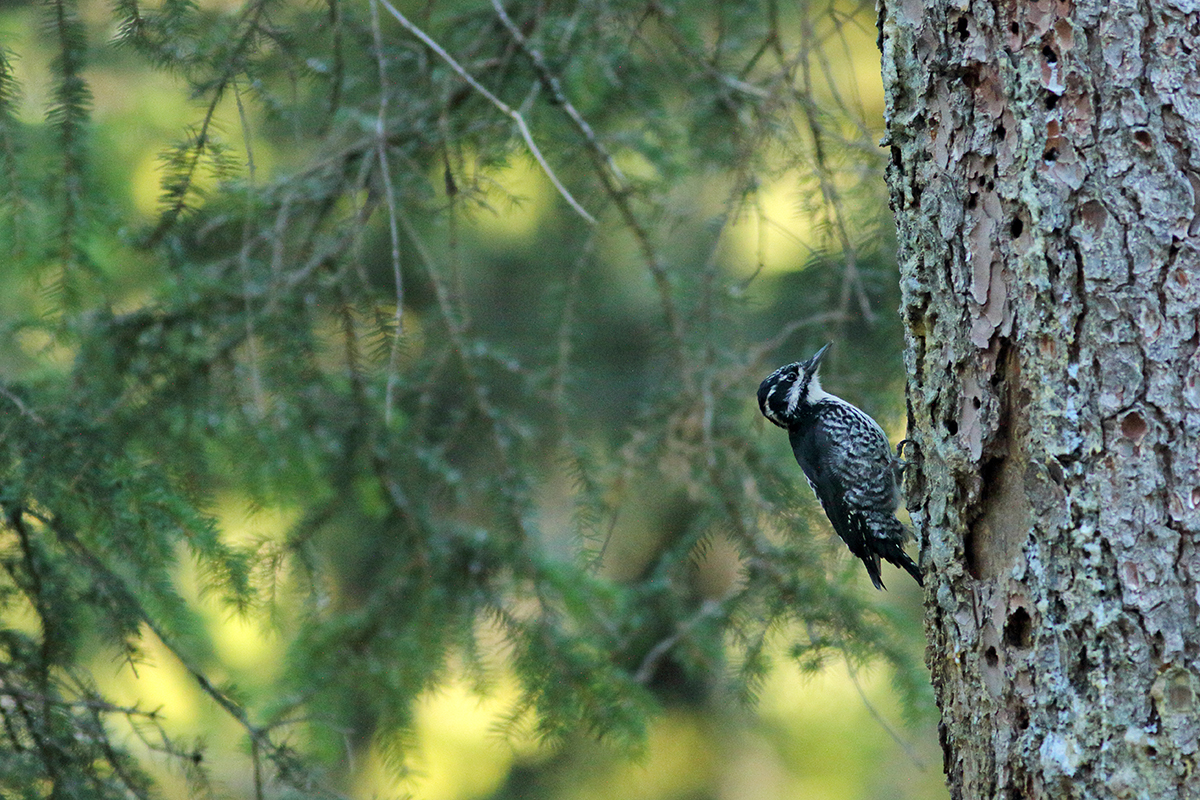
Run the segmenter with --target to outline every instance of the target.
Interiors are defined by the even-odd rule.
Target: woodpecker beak
[[[830,346],[829,342],[819,350],[808,360],[814,372],[823,354],[828,350]]]

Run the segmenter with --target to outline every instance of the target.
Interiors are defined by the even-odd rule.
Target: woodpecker
[[[847,401],[823,391],[817,374],[819,361],[828,348],[828,343],[809,359],[782,366],[760,383],[757,396],[760,410],[767,419],[787,431],[794,454],[833,527],[855,557],[861,558],[876,589],[884,589],[880,571],[880,558],[904,569],[923,587],[922,571],[902,549],[909,532],[894,514],[899,502],[897,475],[898,460],[894,457],[883,429],[867,414]]]

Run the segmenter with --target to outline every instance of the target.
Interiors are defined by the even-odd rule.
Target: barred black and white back
[[[863,561],[875,588],[883,588],[880,572],[880,558],[906,570],[923,586],[921,571],[902,548],[909,532],[894,514],[900,500],[896,479],[896,462],[884,431],[869,415],[848,402],[823,390],[817,374],[818,364],[828,344],[809,359],[780,367],[761,383],[757,393],[760,410],[767,419],[786,430],[796,458],[833,527],[855,556]]]

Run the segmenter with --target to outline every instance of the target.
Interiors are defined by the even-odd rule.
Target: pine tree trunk
[[[981,3],[907,0],[880,8],[880,26],[892,161],[888,177],[899,234],[909,379],[911,462],[907,486],[911,512],[923,534],[922,560],[928,574],[927,655],[940,707],[946,772],[954,798],[1200,798],[1200,637],[1197,633],[1200,552],[1200,5],[1189,0],[1100,0]]]

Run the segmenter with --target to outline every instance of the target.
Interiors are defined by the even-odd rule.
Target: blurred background
[[[79,770],[78,796],[753,799],[936,798],[946,796],[924,656],[920,588],[889,567],[879,594],[826,524],[780,431],[761,420],[753,397],[762,377],[832,341],[822,382],[904,438],[904,382],[898,284],[883,168],[883,104],[873,5],[850,2],[293,2],[22,2],[0,4],[0,209],[4,494],[2,617],[7,665],[0,673],[8,789],[16,796],[69,796],[67,775]]]

